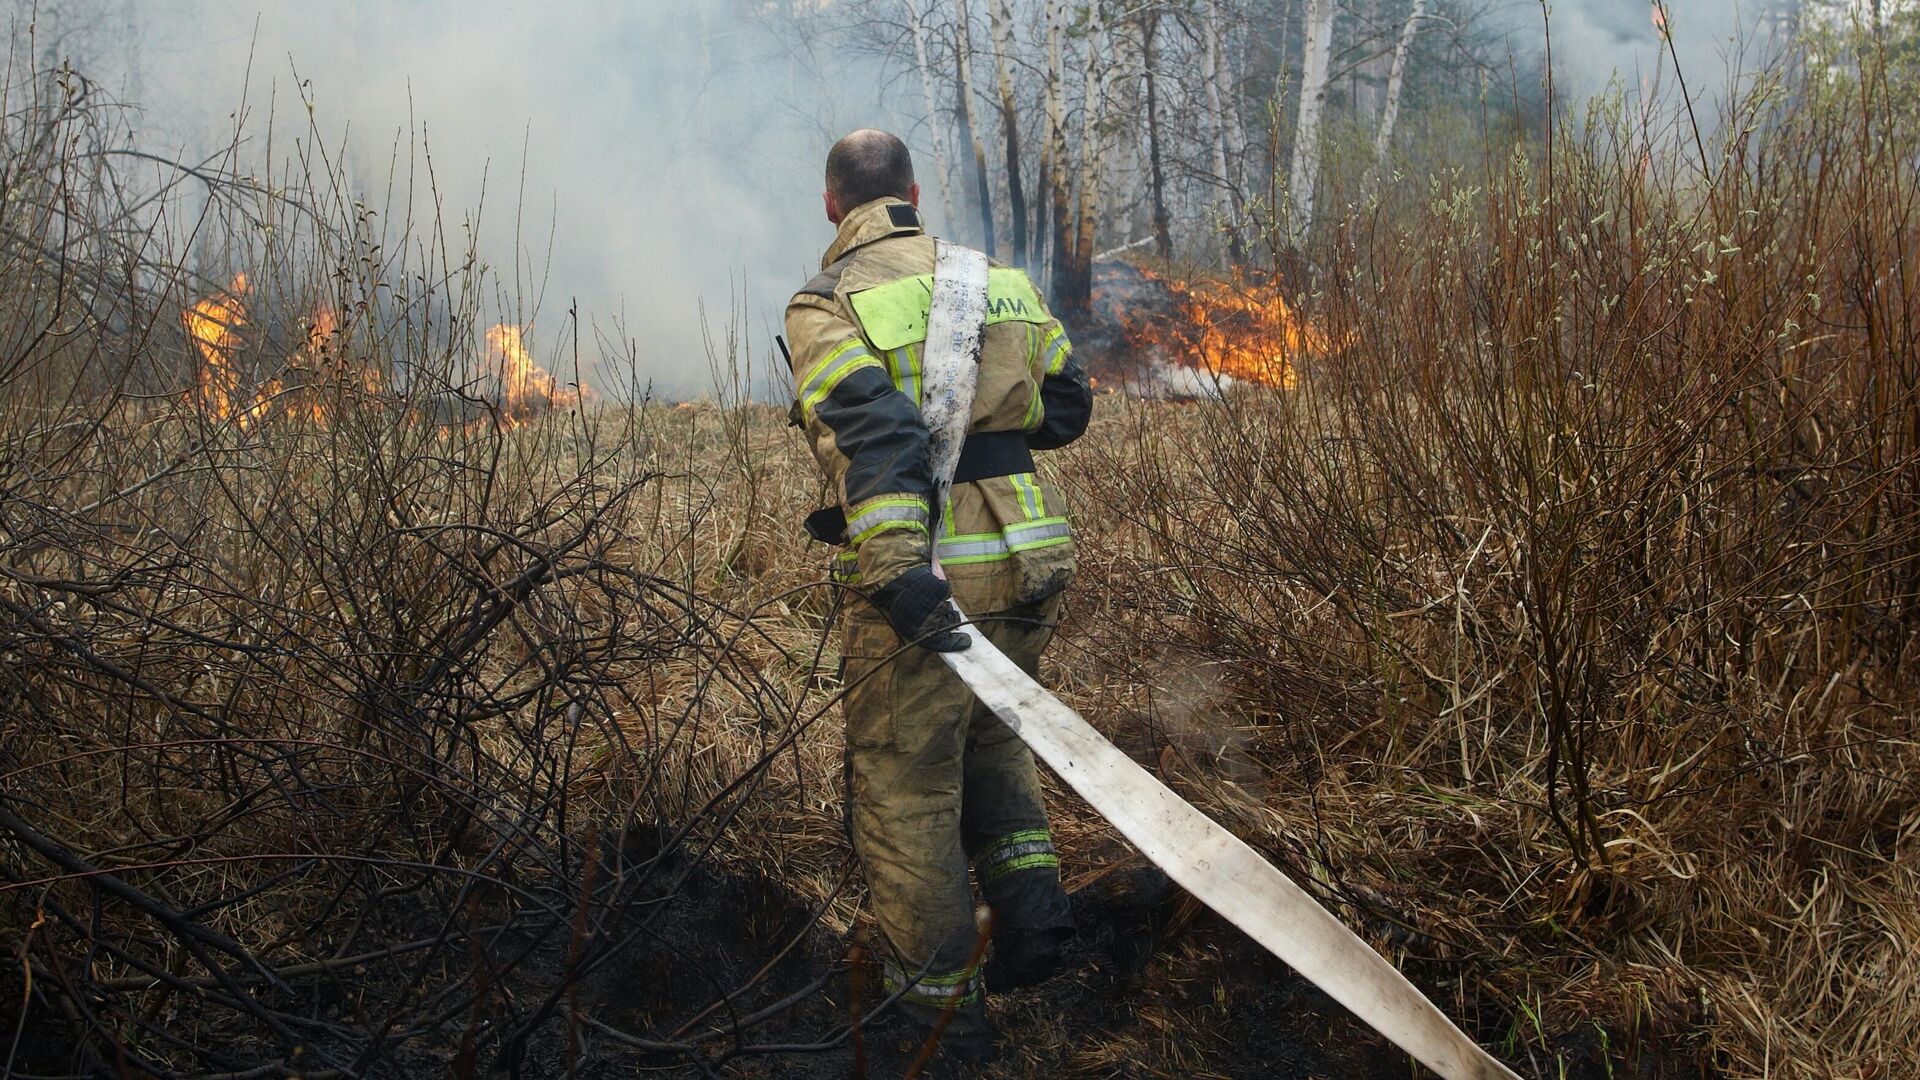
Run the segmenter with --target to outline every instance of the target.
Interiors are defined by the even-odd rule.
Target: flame
[[[379,369],[355,365],[341,347],[337,339],[341,331],[338,315],[334,309],[323,304],[315,307],[307,322],[304,342],[297,351],[290,366],[305,377],[307,389],[304,398],[304,412],[317,423],[325,424],[332,418],[328,402],[345,393],[376,395],[383,389],[384,380]],[[321,393],[323,387],[330,392]]]
[[[188,400],[210,419],[228,421],[243,431],[270,417],[310,420],[317,425],[330,425],[342,397],[379,395],[385,382],[379,369],[355,365],[342,345],[339,311],[324,304],[315,306],[306,320],[297,345],[274,376],[245,386],[239,365],[243,330],[248,324],[246,297],[250,286],[244,272],[225,288],[182,311],[183,324],[200,362]],[[563,386],[531,357],[527,327],[500,323],[484,332],[487,369],[498,375],[498,425],[511,429],[544,412],[580,404],[582,391]]]
[[[249,323],[245,298],[251,289],[246,273],[239,273],[226,288],[182,311],[183,324],[200,361],[195,387],[187,397],[208,418],[228,421],[245,430],[272,414],[305,417],[323,425],[331,420],[331,405],[343,390],[378,393],[384,381],[376,369],[357,367],[345,358],[335,342],[341,326],[337,311],[323,304],[314,308],[305,325],[303,340],[278,373],[243,392],[243,379],[239,364],[243,330]]]
[[[550,373],[534,361],[527,345],[527,327],[502,323],[489,328],[484,334],[490,361],[498,366],[500,392],[499,399],[503,424],[517,427],[529,417],[554,409],[580,404],[581,392],[574,388],[561,386]]]
[[[1162,346],[1177,363],[1219,376],[1285,389],[1298,385],[1297,357],[1328,352],[1328,335],[1296,315],[1276,285],[1214,280],[1183,281],[1166,278],[1140,267],[1140,272],[1166,289],[1175,309],[1174,317],[1134,317],[1122,314],[1130,338],[1139,344]]]
[[[200,301],[182,313],[184,327],[201,360],[196,379],[196,388],[192,395],[206,414],[220,419],[233,416],[239,384],[236,356],[240,345],[239,330],[246,322],[243,298],[249,287],[247,275],[243,272],[236,275],[227,288]]]

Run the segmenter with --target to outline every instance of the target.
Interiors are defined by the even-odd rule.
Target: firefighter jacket
[[[879,588],[910,568],[928,564],[931,550],[929,435],[922,418],[920,367],[931,304],[935,246],[910,202],[883,198],[863,205],[846,215],[817,275],[792,298],[785,314],[796,388],[792,418],[803,430],[845,515],[844,550],[834,562],[836,580]],[[995,265],[989,269],[988,312],[974,408],[960,474],[964,478],[975,449],[999,449],[981,478],[955,484],[944,517],[938,556],[963,607],[985,614],[1048,595],[1064,586],[1074,564],[1065,500],[1055,487],[1035,474],[1028,451],[1063,447],[1083,433],[1091,413],[1091,387],[1058,320],[1053,318],[1023,270]]]

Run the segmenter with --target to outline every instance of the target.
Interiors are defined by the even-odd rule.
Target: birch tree
[[[1029,262],[1026,200],[1021,177],[1021,154],[1017,108],[1010,66],[1012,43],[1010,0],[990,0],[989,14],[1004,140],[1011,228],[1011,262],[1024,266]]]
[[[1367,186],[1371,187],[1384,167],[1396,124],[1408,61],[1414,39],[1425,10],[1426,0],[1415,0],[1397,41],[1373,147],[1373,163],[1369,170]]]
[[[1054,306],[1060,307],[1069,273],[1070,182],[1063,97],[1066,0],[1046,0],[1046,24],[1048,44],[1046,99],[1045,108],[1048,126],[1048,166],[1050,185],[1051,221],[1051,293]]]
[[[1146,102],[1146,127],[1150,175],[1151,219],[1156,252],[1164,262],[1172,259],[1171,216],[1167,205],[1165,175],[1159,123],[1158,80],[1154,47],[1161,16],[1159,9],[1149,8],[1141,13],[1142,63]]]
[[[1068,312],[1085,314],[1091,307],[1092,262],[1104,158],[1105,92],[1102,80],[1104,68],[1099,59],[1107,47],[1103,13],[1100,0],[1092,0],[1088,5],[1089,25],[1085,67],[1085,91],[1080,180],[1080,195],[1076,229],[1071,249],[1071,266],[1058,306]]]
[[[927,36],[919,8],[920,0],[903,0],[913,44],[916,64],[920,78],[944,217],[950,228],[959,226],[949,176],[949,157],[944,130],[941,124],[933,73],[928,61]]]
[[[1290,210],[1288,232],[1291,245],[1297,250],[1304,247],[1313,222],[1315,194],[1320,168],[1321,125],[1327,96],[1330,55],[1336,12],[1334,0],[1307,0],[1305,15],[1305,39],[1300,100],[1289,182]]]
[[[1232,172],[1233,160],[1230,154],[1231,129],[1236,127],[1224,53],[1222,23],[1218,0],[1213,0],[1207,4],[1203,22],[1206,94],[1209,112],[1213,120],[1210,144],[1214,175],[1219,186],[1218,211],[1226,243],[1226,256],[1234,266],[1244,262],[1244,252],[1239,233],[1242,211],[1240,194]]]
[[[963,138],[970,142],[974,158],[978,200],[984,249],[990,252],[997,252],[991,182],[988,170],[985,147],[981,137],[974,110],[974,86],[971,67],[971,43],[967,0],[955,0],[958,89],[960,100],[960,119],[963,130]]]

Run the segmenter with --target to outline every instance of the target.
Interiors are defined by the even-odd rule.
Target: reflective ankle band
[[[883,967],[883,985],[887,995],[901,994],[901,1000],[943,1009],[951,1004],[966,1005],[976,1001],[979,995],[974,968],[940,975],[924,975],[915,980],[895,964],[889,961]]]
[[[1015,833],[994,842],[976,862],[976,871],[982,881],[992,881],[1014,872],[1043,867],[1057,869],[1060,863],[1057,851],[1047,830],[1032,830]]]

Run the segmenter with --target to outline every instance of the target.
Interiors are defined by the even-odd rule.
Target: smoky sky
[[[305,0],[69,0],[69,50],[96,68],[95,76],[139,102],[142,141],[193,155],[228,139],[244,99],[252,155],[264,154],[266,122],[302,134],[308,120],[295,84],[314,100],[319,133],[345,148],[350,173],[378,202],[397,146],[423,134],[448,218],[456,222],[485,195],[480,253],[523,300],[545,283],[540,309],[530,314],[536,348],[553,347],[576,300],[584,323],[637,344],[641,378],[670,393],[697,393],[711,380],[701,325],[702,303],[717,335],[731,319],[751,335],[757,362],[766,360],[785,300],[813,272],[834,231],[823,219],[819,195],[825,153],[836,135],[861,126],[901,127],[883,98],[878,58],[833,54],[786,31],[774,5],[740,0]],[[626,376],[603,369],[588,375],[605,386]],[[587,330],[582,355],[595,351]]]
[[[907,136],[928,179],[931,166],[918,94],[896,95],[908,57],[884,57],[793,32],[780,11],[835,12],[831,0],[2,0],[18,24],[38,6],[44,60],[70,59],[142,107],[137,124],[148,147],[194,157],[226,142],[244,100],[250,154],[264,155],[266,126],[305,133],[302,91],[313,99],[319,134],[345,150],[349,173],[378,202],[397,148],[425,136],[446,217],[457,223],[486,193],[479,248],[512,293],[541,305],[499,314],[530,323],[536,349],[553,349],[576,302],[584,324],[582,356],[593,358],[596,333],[636,343],[640,378],[670,393],[698,393],[710,380],[701,316],[717,331],[731,321],[753,337],[753,356],[764,365],[785,298],[812,273],[832,233],[820,210],[821,166],[832,139],[854,127],[883,126]],[[1615,76],[1629,89],[1667,66],[1646,0],[1560,0],[1552,6],[1555,65],[1562,88],[1579,95],[1603,90]],[[1676,46],[1693,85],[1720,86],[1740,40],[1764,39],[1781,0],[1671,0]],[[1519,56],[1537,54],[1542,38],[1537,3],[1497,0],[1489,15]],[[625,369],[609,364],[586,373],[604,388],[625,381]]]
[[[1800,0],[1666,0],[1672,39],[1672,54],[1654,26],[1652,0],[1556,0],[1548,6],[1555,81],[1560,90],[1576,98],[1607,91],[1612,83],[1632,94],[1644,85],[1674,86],[1674,56],[1691,91],[1710,96],[1720,94],[1738,72],[1750,71],[1784,43],[1781,14],[1799,5]],[[1490,12],[1516,54],[1538,60],[1544,53],[1548,38],[1541,5],[1533,0],[1501,0]]]

